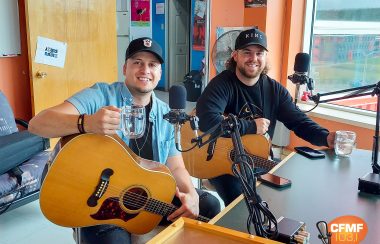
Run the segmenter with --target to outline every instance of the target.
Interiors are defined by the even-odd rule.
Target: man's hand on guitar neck
[[[196,191],[195,190],[190,193],[184,193],[179,191],[178,186],[176,189],[176,195],[180,200],[182,204],[177,210],[167,217],[167,220],[172,221],[174,222],[176,219],[180,217],[197,218],[199,214],[199,197]]]

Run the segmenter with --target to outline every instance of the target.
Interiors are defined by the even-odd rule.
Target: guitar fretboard
[[[146,205],[145,205],[144,209],[149,212],[163,216],[167,216],[171,214],[178,209],[175,205],[165,203],[152,198],[149,198]],[[210,219],[203,216],[199,215],[197,219],[198,220],[204,222],[208,222]]]
[[[248,155],[252,160],[255,168],[262,168],[268,171],[269,171],[278,164],[274,161],[262,158],[255,155],[251,154],[247,152],[246,152]],[[236,151],[232,150],[230,156],[230,158],[233,162],[235,158],[235,152]]]

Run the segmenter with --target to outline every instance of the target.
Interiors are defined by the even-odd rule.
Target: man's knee
[[[207,192],[203,192],[199,197],[200,210],[200,214],[208,218],[212,218],[217,215],[220,211],[221,209],[219,200],[214,196],[211,194]]]
[[[222,175],[209,180],[210,182],[215,188],[217,192],[224,202],[225,206],[229,204],[235,199],[242,193],[241,185],[239,181],[235,176],[229,175]]]

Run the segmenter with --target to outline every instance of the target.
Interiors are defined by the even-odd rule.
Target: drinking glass
[[[145,112],[145,108],[144,106],[136,105],[126,105],[128,106],[123,106],[121,112],[121,130],[124,136],[130,139],[136,139],[142,137],[145,131],[146,119]]]
[[[335,139],[335,143],[334,147],[336,155],[343,157],[349,157],[356,145],[356,133],[351,131],[337,131],[336,134]]]

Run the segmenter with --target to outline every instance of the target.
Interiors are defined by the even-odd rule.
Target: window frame
[[[313,116],[320,117],[322,118],[323,114],[319,114],[322,112],[318,112],[318,107],[322,108],[323,112],[324,113],[328,112],[327,117],[335,118],[335,112],[349,112],[352,116],[344,123],[354,124],[363,127],[368,127],[368,123],[361,123],[363,116],[369,120],[367,121],[373,121],[373,125],[375,124],[376,112],[349,107],[332,104],[324,103],[320,103],[317,108],[309,113]],[[303,52],[311,54],[313,42],[312,44],[313,37],[315,33],[314,26],[316,13],[315,12],[316,4],[317,0],[306,0],[305,8],[305,12],[303,40],[303,46],[302,48]],[[360,28],[361,30],[356,29],[354,30],[351,25],[351,34],[361,34],[365,31],[366,35],[369,28]],[[302,108],[311,108],[314,103],[310,100],[305,102],[301,100],[300,103]],[[371,29],[369,34],[380,34],[380,29],[377,30]],[[318,34],[327,34],[330,28],[326,28],[325,32],[318,31]],[[300,93],[307,90],[305,85],[300,88]],[[336,121],[341,121],[342,118],[338,118],[338,115]],[[309,75],[310,75],[310,70],[308,71]]]

